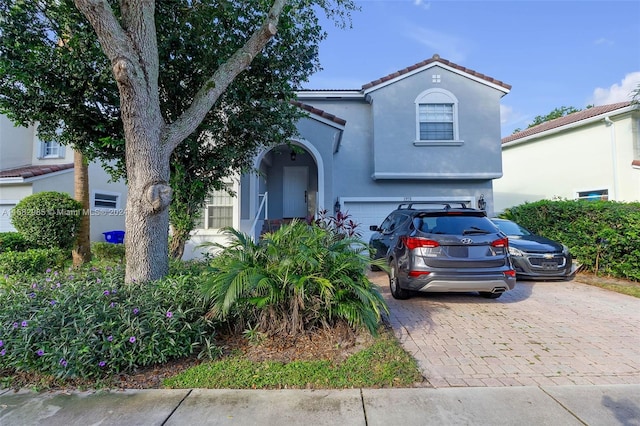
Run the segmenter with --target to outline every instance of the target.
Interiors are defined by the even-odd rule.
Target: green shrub
[[[586,270],[593,272],[601,272],[611,276],[640,281],[640,203],[623,203],[607,201],[553,201],[543,200],[533,203],[527,203],[508,209],[503,216],[516,222],[536,233],[561,242],[568,246],[572,254],[583,266]]]
[[[91,251],[93,256],[95,260],[107,262],[113,262],[120,263],[124,262],[125,258],[125,248],[124,244],[114,244],[103,242],[93,242],[91,245]]]
[[[0,253],[0,274],[33,274],[42,273],[49,268],[57,268],[63,266],[66,261],[70,258],[70,252],[56,248],[49,249],[30,249],[23,252],[15,251],[9,251],[4,253]]]
[[[24,251],[28,249],[35,248],[38,246],[33,243],[28,241],[23,235],[17,232],[5,232],[0,234],[0,253],[11,251]]]
[[[353,328],[363,326],[375,335],[382,312],[389,312],[386,305],[376,286],[370,282],[365,273],[370,260],[366,252],[367,246],[357,238],[335,233],[331,229],[299,222],[295,222],[265,236],[257,245],[246,235],[232,229],[225,230],[232,240],[228,247],[219,246],[223,251],[211,261],[213,272],[205,282],[204,291],[211,299],[211,315],[217,318],[242,321],[242,326],[249,325],[271,335],[282,333],[293,334],[332,324],[339,320],[347,321]]]
[[[51,192],[41,192],[26,197],[15,206],[11,213],[11,220],[13,225],[24,237],[28,241],[41,246],[51,248],[71,248],[76,238],[76,234],[80,225],[82,210],[82,204],[72,198],[67,193]]]
[[[131,372],[136,368],[200,352],[204,356],[215,356],[219,352],[208,342],[212,332],[211,324],[204,319],[205,303],[192,276],[180,275],[145,284],[124,284],[124,274],[121,268],[107,268],[100,270],[94,268],[78,271],[52,272],[42,275],[39,280],[24,280],[6,281],[0,288],[0,363],[0,369],[44,373],[60,377],[101,377],[122,371]]]

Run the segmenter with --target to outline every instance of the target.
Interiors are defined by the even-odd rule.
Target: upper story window
[[[41,147],[41,158],[63,158],[65,155],[64,146],[57,142],[53,141],[48,141],[46,142],[42,142]]]
[[[458,102],[456,97],[451,93],[443,89],[429,89],[418,96],[415,101],[416,107],[416,141],[435,142],[442,141],[459,142],[458,131]]]
[[[454,121],[453,104],[441,104],[435,103],[433,104],[419,104],[419,130],[420,128],[419,140],[454,140]]]

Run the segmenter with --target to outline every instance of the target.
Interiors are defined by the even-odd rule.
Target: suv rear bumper
[[[418,277],[406,277],[400,286],[408,290],[423,292],[467,292],[474,291],[494,293],[512,290],[515,286],[516,282],[516,278],[505,275],[501,273],[452,275],[433,273]]]

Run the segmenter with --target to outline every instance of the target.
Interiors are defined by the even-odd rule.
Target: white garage
[[[397,208],[399,204],[405,203],[432,202],[465,203],[469,206],[473,205],[473,197],[401,197],[343,197],[339,199],[342,212],[351,215],[351,219],[360,225],[358,229],[361,234],[362,241],[368,242],[370,237],[374,233],[368,229],[372,225],[380,225],[387,215]],[[415,207],[420,208],[420,206]]]

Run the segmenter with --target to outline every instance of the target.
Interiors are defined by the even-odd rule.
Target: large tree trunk
[[[88,164],[83,155],[80,151],[74,150],[74,196],[76,200],[82,203],[83,213],[76,243],[72,253],[73,263],[74,268],[90,261],[92,256],[90,246],[90,210],[89,187]]]
[[[255,31],[242,47],[217,69],[196,94],[192,103],[182,115],[169,125],[165,124],[161,113],[158,86],[159,63],[154,15],[155,0],[120,1],[119,19],[114,13],[108,0],[74,0],[77,7],[89,21],[96,32],[104,53],[111,61],[113,74],[119,90],[126,145],[126,163],[129,188],[126,211],[125,245],[126,255],[126,281],[147,281],[161,278],[168,273],[168,243],[169,221],[168,207],[171,199],[169,160],[171,151],[190,134],[195,131],[215,102],[276,33],[279,18],[287,0],[274,0],[262,26]]]
[[[128,195],[126,211],[126,230],[125,239],[126,261],[126,281],[146,281],[160,279],[168,273],[168,248],[169,214],[168,208],[171,200],[171,189],[169,185],[169,160],[170,152],[162,138],[162,131],[164,124],[159,108],[153,108],[154,103],[150,101],[136,102],[136,99],[129,99],[121,104],[126,140],[126,156],[128,187]],[[154,97],[154,93],[149,93],[148,97]]]

